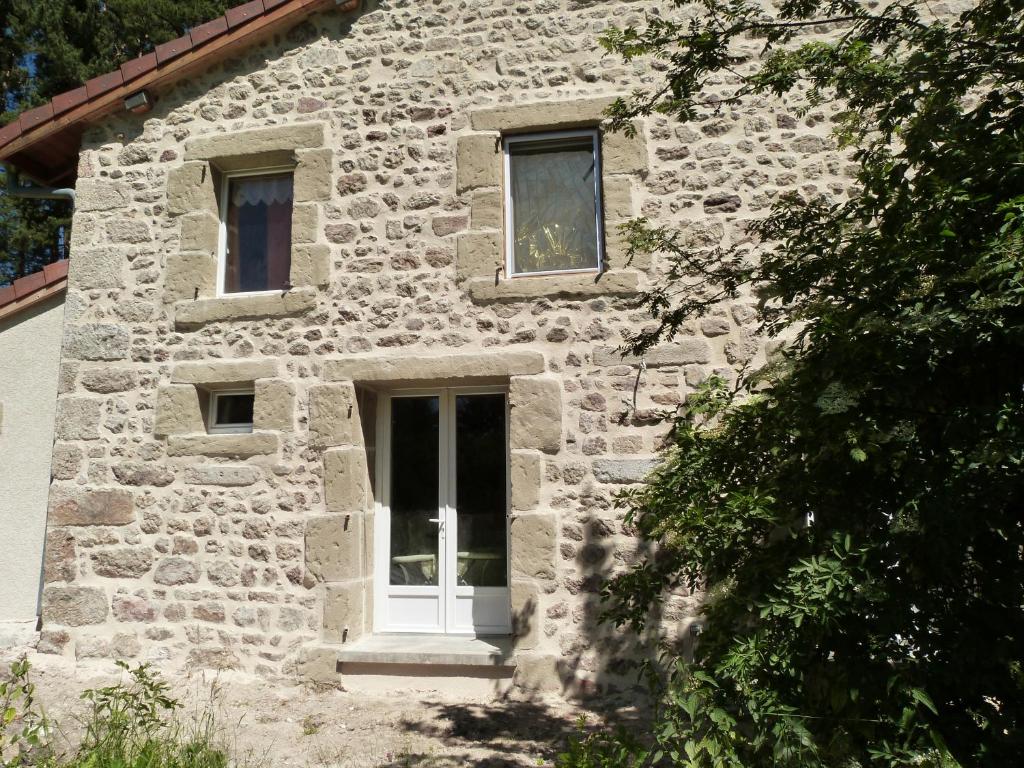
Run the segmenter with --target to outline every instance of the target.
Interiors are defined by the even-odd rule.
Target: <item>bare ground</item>
[[[591,727],[602,721],[602,716],[580,704],[555,698],[471,697],[413,687],[376,695],[269,681],[233,672],[184,675],[163,670],[164,677],[172,684],[174,696],[182,700],[186,720],[212,702],[220,733],[240,765],[255,768],[350,768],[487,766],[491,768],[550,767],[569,736],[577,732],[581,715]],[[120,678],[112,662],[78,663],[50,656],[29,653],[37,695],[49,719],[60,726],[59,744],[70,750],[86,707],[79,697],[82,690],[109,685]],[[6,663],[16,656],[15,652],[0,653],[0,673],[6,674]]]

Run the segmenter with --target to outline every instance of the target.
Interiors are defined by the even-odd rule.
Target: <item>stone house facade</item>
[[[330,681],[341,675],[434,664],[445,669],[483,664],[525,689],[580,692],[621,682],[627,640],[598,625],[600,580],[630,563],[639,547],[612,501],[616,490],[641,480],[654,462],[666,427],[660,419],[712,372],[727,377],[764,357],[764,343],[752,333],[753,299],[729,303],[641,361],[620,356],[619,345],[651,320],[633,306],[637,293],[664,280],[665,265],[654,259],[627,262],[618,224],[641,215],[677,225],[692,248],[710,248],[744,238],[743,222],[788,189],[845,190],[844,163],[828,144],[828,121],[768,103],[685,126],[657,116],[637,123],[635,136],[607,131],[601,113],[613,98],[656,79],[659,73],[603,55],[595,40],[602,30],[669,9],[658,0],[551,0],[412,3],[404,0],[357,3],[258,0],[216,22],[222,40],[271,18],[258,35],[208,54],[217,40],[193,29],[189,53],[159,48],[149,75],[133,81],[123,66],[118,88],[146,94],[150,109],[142,115],[114,108],[78,120],[74,218],[48,516],[40,650],[72,657],[137,659]],[[598,211],[592,263],[517,271],[510,207],[527,210],[511,174],[525,156],[539,175],[550,170],[545,151],[593,158],[583,198]],[[234,259],[253,233],[229,212],[248,196],[269,211],[288,198],[287,245],[262,245],[266,262],[285,264],[276,284],[245,289]],[[28,118],[14,138],[0,134],[0,157],[32,170],[60,109]],[[665,607],[664,630],[683,638],[700,608],[695,598],[681,595]],[[458,498],[491,499],[491,517],[460,517]],[[414,518],[424,496],[440,498],[434,519]],[[508,637],[506,642],[458,647],[459,637]],[[485,460],[500,450],[502,470]],[[190,55],[190,69],[171,74]]]

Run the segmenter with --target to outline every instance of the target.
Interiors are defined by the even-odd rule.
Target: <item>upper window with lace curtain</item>
[[[230,173],[224,175],[221,202],[221,226],[218,293],[222,295],[286,290],[289,286],[291,254],[291,227],[293,200],[293,171],[276,169],[254,173]]]
[[[596,129],[520,136],[507,136],[504,140],[507,275],[514,276],[590,271],[600,271],[602,267],[601,183],[598,135]]]

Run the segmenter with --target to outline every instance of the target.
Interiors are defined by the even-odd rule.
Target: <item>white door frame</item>
[[[467,386],[399,389],[381,393],[378,399],[376,480],[379,491],[375,505],[374,542],[374,633],[423,633],[469,635],[502,635],[511,633],[509,526],[509,512],[511,503],[508,390],[506,386]],[[483,587],[461,586],[457,584],[458,536],[456,461],[455,399],[460,395],[501,394],[505,396],[505,505],[506,587]],[[437,397],[439,402],[439,460],[438,557],[436,586],[390,585],[390,498],[392,473],[391,434],[392,399],[402,397]],[[421,617],[430,615],[434,609],[426,601],[436,599],[437,620],[425,625],[421,619],[407,624],[389,619],[391,597],[412,599],[411,604],[422,601]],[[458,616],[477,613],[474,608],[485,604],[492,619],[486,624],[459,622]]]

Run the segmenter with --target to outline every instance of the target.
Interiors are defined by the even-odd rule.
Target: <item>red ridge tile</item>
[[[120,70],[112,72],[93,78],[85,84],[90,99],[95,98],[115,88],[120,87],[123,83],[123,77]]]
[[[49,285],[63,279],[67,276],[69,263],[67,259],[63,259],[45,266],[43,270],[46,284]]]
[[[140,57],[131,60],[121,65],[120,69],[125,83],[151,71],[157,67],[157,58],[156,53],[151,52]]]
[[[225,16],[229,28],[234,29],[234,28],[250,21],[263,14],[264,8],[262,0],[252,0],[252,1],[227,10]]]
[[[194,28],[190,31],[190,35],[193,46],[198,46],[220,36],[228,31],[228,26],[226,18],[222,16],[209,22],[207,22]]]
[[[0,146],[9,143],[17,138],[21,135],[22,131],[19,120],[15,118],[12,122],[0,129]]]
[[[80,105],[86,102],[88,99],[87,89],[83,86],[58,94],[52,99],[53,115],[60,114]]]
[[[21,114],[19,121],[23,132],[30,130],[40,124],[52,119],[54,112],[52,103],[49,102],[41,106],[26,111]]]
[[[8,304],[16,300],[16,292],[13,286],[4,286],[0,288],[0,306]]]
[[[186,35],[179,38],[156,46],[155,52],[157,57],[157,61],[161,65],[191,50],[192,44],[190,37]]]
[[[46,286],[46,281],[44,277],[44,273],[40,271],[15,280],[13,284],[16,295],[19,299],[36,291]]]
[[[268,12],[279,6],[290,2],[290,0],[263,0],[264,4],[264,9]]]

